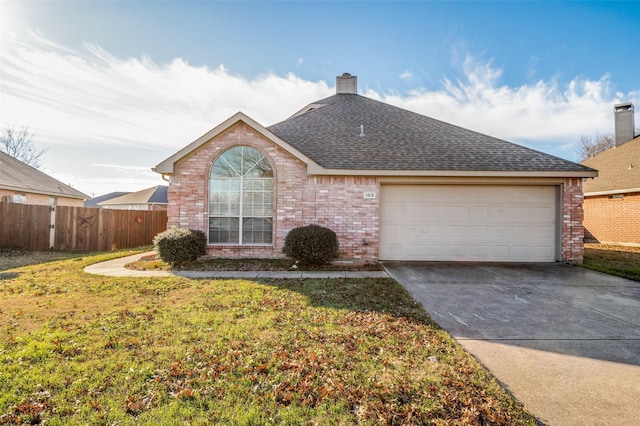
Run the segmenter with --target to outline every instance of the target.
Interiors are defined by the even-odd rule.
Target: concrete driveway
[[[398,263],[384,262],[387,272],[400,283],[422,304],[432,317],[485,366],[542,422],[552,425],[640,425],[640,283],[564,264],[501,264],[436,262]]]

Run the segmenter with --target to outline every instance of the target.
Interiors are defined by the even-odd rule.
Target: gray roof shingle
[[[356,94],[341,93],[313,103],[308,108],[286,120],[267,128],[272,132],[326,169],[372,170],[442,170],[465,171],[543,171],[594,172],[588,167],[496,138],[466,129]],[[365,137],[359,137],[362,124]]]

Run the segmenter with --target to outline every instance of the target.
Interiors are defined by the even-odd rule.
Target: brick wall
[[[307,176],[305,164],[261,135],[245,124],[240,122],[218,135],[213,143],[204,144],[197,152],[176,164],[169,188],[168,225],[202,230],[208,234],[208,182],[210,169],[217,156],[230,147],[237,145],[247,145],[262,151],[271,162],[274,172],[274,240],[272,246],[237,246],[209,245],[207,251],[209,255],[225,257],[283,257],[282,248],[287,233],[293,228],[310,224],[325,226],[335,231],[339,238],[341,258],[377,259],[379,248],[379,196],[372,199],[364,199],[364,191],[373,191],[379,195],[380,185],[377,177],[329,176]],[[580,179],[566,179],[563,186],[562,229],[562,261],[581,263],[584,256],[583,239],[582,183]]]
[[[584,206],[585,219],[584,217],[585,239],[608,243],[640,244],[640,193],[624,194],[623,198],[608,196],[593,196],[585,197]]]
[[[176,226],[202,230],[208,234],[208,182],[210,169],[217,156],[230,147],[241,144],[253,147],[263,152],[272,163],[274,171],[274,246],[235,246],[209,245],[207,251],[209,255],[228,257],[236,256],[251,257],[283,257],[282,248],[287,233],[293,228],[310,224],[324,225],[337,233],[340,245],[340,257],[345,258],[376,258],[378,251],[378,199],[363,199],[363,191],[378,190],[378,178],[332,177],[307,177],[305,164],[263,137],[243,123],[239,123],[217,136],[215,143],[206,144],[195,154],[176,164],[169,188],[168,227]]]
[[[582,183],[582,179],[576,178],[574,179],[565,179],[562,196],[563,200],[562,213],[562,259],[564,262],[577,263],[582,263],[584,254],[583,200]]]

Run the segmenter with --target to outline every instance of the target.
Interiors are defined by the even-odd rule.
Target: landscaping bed
[[[0,424],[256,424],[411,425],[434,424],[534,425],[536,420],[524,411],[486,370],[439,328],[401,286],[389,279],[194,280],[178,277],[111,278],[83,273],[85,266],[129,253],[111,253],[12,269],[0,276]]]
[[[204,257],[196,261],[174,269],[179,270],[210,271],[292,271],[296,270],[309,271],[380,271],[384,270],[380,264],[376,262],[356,261],[337,261],[321,265],[309,265],[301,264],[290,258],[267,259],[261,258],[241,258],[237,259],[213,258],[208,258]],[[172,270],[171,266],[162,261],[157,255],[142,257],[143,258],[135,262],[125,265],[126,268],[137,270]]]

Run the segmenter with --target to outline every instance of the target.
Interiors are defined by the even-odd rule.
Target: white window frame
[[[273,246],[273,239],[274,188],[273,168],[267,156],[259,150],[253,147],[245,145],[237,145],[228,149],[221,153],[211,166],[209,176],[208,195],[209,193],[208,214],[208,230],[207,237],[209,245],[244,246]],[[214,192],[213,185],[214,181],[223,181],[226,180],[233,180],[238,181],[238,192],[234,192],[238,197],[238,214],[225,214],[212,212],[212,200]],[[270,192],[270,198],[269,215],[258,215],[254,214],[250,215],[245,214],[245,183],[252,180],[258,180],[270,183],[269,188],[265,189],[265,192]],[[242,161],[244,166],[246,149],[260,155],[261,159],[244,172],[233,176],[214,175],[214,170],[219,161],[225,161],[230,170],[237,171],[223,156],[233,149],[242,149]],[[244,242],[245,232],[244,222],[248,219],[260,219],[267,220],[271,225],[271,231],[268,242]],[[237,219],[238,233],[237,240],[232,242],[226,241],[213,241],[211,227],[212,219]],[[269,166],[271,177],[258,177],[247,175],[262,161],[266,162]],[[227,232],[233,232],[230,226]],[[251,212],[255,212],[255,208],[251,208]],[[221,209],[226,205],[221,203]],[[225,193],[221,189],[218,193]],[[245,231],[249,232],[249,228]]]

